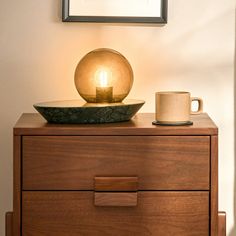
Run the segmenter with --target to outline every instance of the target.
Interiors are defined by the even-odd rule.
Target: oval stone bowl
[[[81,100],[68,100],[66,101],[56,101],[52,102],[38,103],[33,105],[36,110],[50,123],[69,124],[82,124],[107,123],[127,121],[131,119],[138,111],[142,107],[145,102],[141,100],[125,100],[120,103],[87,103]]]

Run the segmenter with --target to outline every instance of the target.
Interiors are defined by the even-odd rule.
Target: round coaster
[[[182,126],[189,125],[193,125],[193,122],[191,121],[180,122],[172,123],[165,123],[157,121],[153,121],[152,123],[153,125],[168,126]]]

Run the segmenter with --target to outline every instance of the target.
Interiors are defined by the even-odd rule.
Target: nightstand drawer
[[[138,177],[138,190],[209,190],[210,162],[210,136],[23,136],[23,190],[94,190],[94,177],[98,176],[105,177],[126,177],[133,176]]]
[[[23,202],[22,209],[22,228],[25,235],[29,235],[36,236],[40,235],[49,236],[75,236],[79,235],[94,236],[103,236],[107,235],[118,236],[147,236],[151,235],[172,236],[209,236],[209,196],[208,192],[180,192],[144,192],[138,192],[138,201],[137,206],[129,207],[102,207],[94,205],[94,193],[90,191],[75,192],[71,191],[67,192],[49,192],[45,191],[29,192],[23,192],[22,198]]]

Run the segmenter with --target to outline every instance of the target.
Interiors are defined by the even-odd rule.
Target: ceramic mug
[[[201,98],[195,97],[191,97],[191,95],[189,92],[179,91],[171,91],[169,92],[157,92],[156,95],[156,121],[160,122],[161,123],[182,123],[190,121],[190,115],[193,114],[199,114],[203,112],[203,101]],[[198,104],[198,110],[196,111],[192,111],[192,102],[197,100]]]

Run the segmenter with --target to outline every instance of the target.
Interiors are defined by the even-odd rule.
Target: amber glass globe
[[[128,94],[132,86],[133,82],[133,72],[131,67],[127,59],[123,55],[116,51],[111,49],[101,48],[90,52],[81,59],[76,68],[75,75],[75,85],[78,92],[87,102],[92,103],[106,103],[121,102]]]

